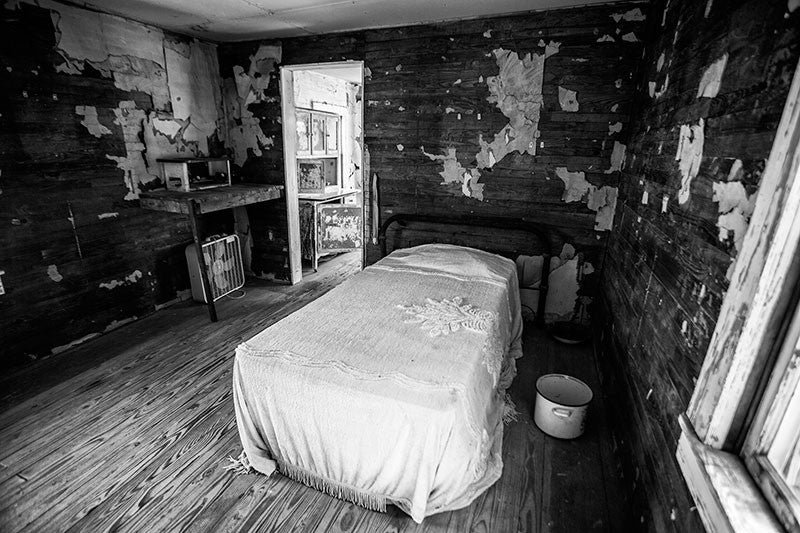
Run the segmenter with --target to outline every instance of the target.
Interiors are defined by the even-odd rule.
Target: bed
[[[503,421],[513,415],[513,406],[505,393],[516,373],[515,360],[522,355],[521,340],[522,327],[515,262],[481,250],[446,244],[426,244],[396,251],[237,347],[233,375],[233,392],[237,424],[247,464],[267,476],[275,471],[339,498],[382,512],[393,503],[419,524],[425,516],[465,507],[501,477]]]

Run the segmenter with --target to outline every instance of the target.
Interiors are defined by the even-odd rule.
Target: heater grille
[[[202,248],[210,287],[211,299],[215,301],[241,288],[245,283],[243,264],[238,236],[232,235],[215,239],[203,244]],[[189,265],[193,296],[195,300],[209,302],[208,292],[202,285],[202,279],[194,245],[189,245],[186,250],[187,260]]]

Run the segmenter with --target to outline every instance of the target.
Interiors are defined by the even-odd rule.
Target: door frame
[[[364,174],[364,153],[366,149],[364,141],[364,62],[360,60],[350,60],[346,61],[287,65],[280,66],[280,79],[285,187],[284,192],[286,200],[287,224],[289,251],[289,274],[291,285],[302,281],[302,262],[300,236],[299,207],[296,166],[296,120],[294,96],[294,72],[299,71],[330,70],[359,68],[362,97],[361,104],[362,108],[361,119],[362,143],[360,167],[362,171],[361,198],[362,220],[365,213],[364,194],[365,180],[369,178]],[[362,240],[362,269],[364,264],[366,240]]]

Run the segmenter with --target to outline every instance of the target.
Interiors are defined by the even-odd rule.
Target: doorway
[[[337,62],[282,66],[281,74],[282,123],[284,147],[285,192],[287,211],[289,273],[292,285],[297,283],[303,278],[303,269],[316,271],[321,260],[345,253],[359,253],[361,269],[365,258],[364,220],[363,107],[364,68],[362,61]]]

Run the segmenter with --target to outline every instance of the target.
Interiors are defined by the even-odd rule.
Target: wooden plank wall
[[[633,460],[628,472],[635,485],[643,527],[647,531],[703,531],[674,456],[679,435],[678,416],[687,408],[729,281],[726,276],[736,256],[736,239],[744,234],[725,231],[747,221],[749,201],[756,192],[800,52],[800,9],[789,15],[786,2],[740,1],[724,2],[656,1],[650,12],[647,34],[653,38],[648,42],[637,87],[627,165],[623,172],[615,231],[611,234],[601,285],[604,296],[603,343],[606,389],[618,406],[612,410],[617,439]],[[676,161],[682,126],[696,129],[686,142],[696,149],[701,119],[703,139],[697,174],[686,188],[685,202],[680,202],[681,162]],[[727,60],[716,97],[713,90],[697,96],[707,69],[727,53]],[[739,192],[736,202],[726,192],[732,190]]]
[[[234,155],[233,165],[239,175],[247,182],[284,185],[283,146],[281,119],[280,84],[277,62],[259,100],[244,106],[238,101],[234,69],[240,67],[248,73],[252,58],[256,56],[260,47],[264,45],[280,49],[280,41],[266,42],[252,42],[232,44],[219,44],[218,49],[219,72],[223,82],[223,98],[229,130],[242,126],[242,119],[235,116],[240,114],[242,109],[249,111],[263,134],[262,139],[269,139],[270,145],[256,144],[248,149],[242,162]],[[254,274],[263,278],[289,280],[287,227],[285,199],[281,198],[266,203],[263,209],[253,210],[249,213],[253,244],[251,269]],[[226,85],[233,94],[227,94]]]
[[[193,41],[163,34],[161,30],[71,7],[62,8],[87,16],[85,31],[95,31],[96,16],[132,34],[151,32],[154,42],[127,41],[121,45],[130,49],[131,56],[119,56],[119,63],[106,62],[96,68],[86,62],[82,73],[58,72],[66,60],[57,49],[59,34],[50,10],[23,3],[16,7],[12,4],[0,9],[0,173],[0,262],[6,294],[0,297],[0,368],[6,371],[74,342],[153,311],[159,305],[174,299],[189,287],[183,249],[192,239],[185,217],[141,210],[125,182],[131,176],[107,155],[125,158],[127,143],[144,143],[142,132],[125,134],[116,117],[121,102],[131,102],[142,114],[155,116],[153,97],[143,90],[126,90],[116,86],[113,74],[121,69],[153,66],[132,56],[138,47],[162,47],[161,38],[189,45]],[[93,106],[103,133],[94,136],[81,122],[85,118],[75,110],[77,106]],[[165,125],[173,117],[168,99],[157,113]],[[121,46],[112,34],[97,46]],[[213,137],[210,148],[220,153],[220,142]],[[160,180],[141,185],[141,189],[161,186]]]
[[[597,187],[618,185],[618,172],[607,173],[615,140],[624,142],[636,70],[642,54],[643,22],[637,17],[621,17],[625,12],[647,4],[623,3],[618,5],[569,9],[465,21],[260,42],[225,44],[219,46],[220,72],[223,79],[233,80],[236,65],[246,70],[261,45],[281,45],[284,65],[347,60],[364,60],[368,75],[365,82],[365,142],[369,162],[363,173],[368,184],[377,176],[381,220],[394,213],[465,214],[532,218],[552,224],[561,233],[557,240],[570,243],[596,267],[600,266],[607,232],[594,231],[595,215],[583,202],[563,202],[564,182],[555,175],[556,166],[584,172],[587,180]],[[422,150],[435,156],[445,155],[448,149],[456,149],[458,162],[466,169],[475,168],[479,134],[489,143],[510,120],[490,101],[487,79],[499,73],[493,50],[501,48],[523,54],[542,54],[551,41],[559,43],[558,52],[544,60],[543,107],[538,125],[540,133],[536,155],[509,154],[490,169],[481,170],[484,201],[463,195],[460,184],[442,185],[443,161],[430,159]],[[241,171],[250,178],[279,184],[284,180],[277,68],[266,94],[269,100],[248,106],[260,120],[261,131],[275,142],[259,156],[251,152]],[[283,256],[269,256],[286,244],[282,233],[273,230],[275,246],[258,254],[266,267],[280,268],[284,263]],[[563,112],[558,100],[559,85],[577,92],[578,112]],[[264,244],[265,229],[279,230],[281,214],[277,209],[254,238]],[[368,263],[378,258],[377,246],[369,244]],[[604,35],[613,36],[613,42],[598,42]],[[618,123],[621,130],[610,132],[610,125]],[[367,227],[370,232],[372,215],[368,212]],[[369,189],[365,204],[372,205]]]

